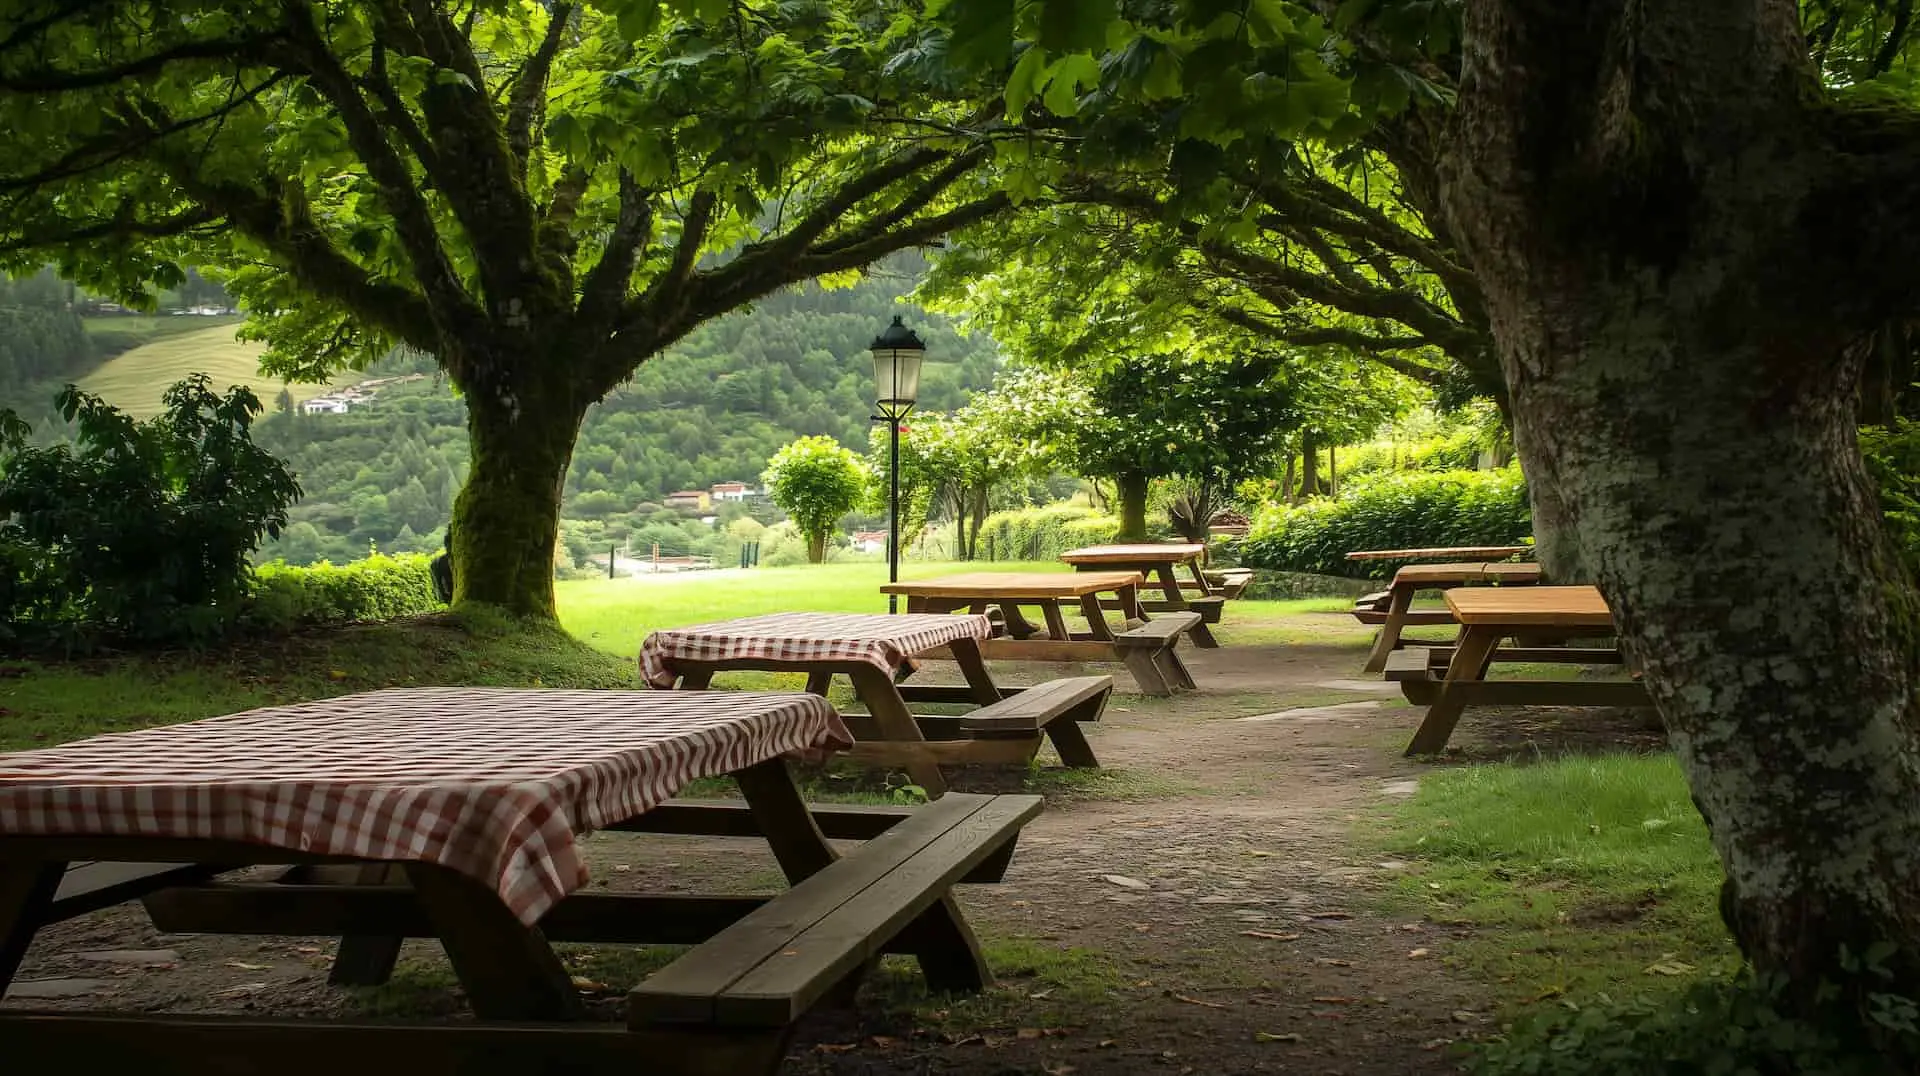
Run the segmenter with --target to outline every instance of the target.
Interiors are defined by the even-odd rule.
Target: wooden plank
[[[1380,621],[1381,627],[1375,638],[1363,667],[1363,672],[1378,672],[1385,668],[1390,657],[1401,645],[1401,630],[1410,623],[1410,607],[1416,588],[1397,576],[1388,593],[1388,605]]]
[[[787,1029],[641,1029],[556,1023],[375,1024],[206,1016],[100,1015],[9,1010],[0,1014],[0,1041],[7,1043],[8,1061],[22,1072],[126,1072],[152,1076],[241,1076],[269,1072],[277,1076],[339,1076],[344,1072],[438,1074],[442,1076],[497,1076],[502,1073],[646,1073],[650,1076],[774,1076],[786,1051]]]
[[[1040,736],[1036,734],[1029,739],[983,739],[975,738],[938,741],[906,742],[884,740],[859,742],[846,755],[858,764],[907,769],[910,774],[917,768],[947,766],[962,765],[1011,766],[1024,765],[1034,757],[1040,744]],[[929,796],[944,795],[945,783],[943,779],[940,793],[928,788]]]
[[[939,903],[956,880],[1041,812],[1039,796],[998,796],[838,905],[728,987],[716,1005],[717,1021],[732,1026],[784,1026],[803,1014],[826,989],[867,960],[881,954],[884,943],[925,910]]]
[[[857,743],[854,757],[882,764],[897,764],[905,767],[913,781],[926,790],[929,796],[938,797],[946,791],[947,785],[931,750],[919,750],[924,744],[924,737],[891,677],[870,665],[860,664],[849,672],[858,697],[881,730],[885,740]],[[890,744],[895,749],[881,750]]]
[[[784,758],[777,757],[747,767],[732,774],[759,828],[790,883],[797,882],[823,869],[838,858],[810,813],[799,788],[793,779]]]
[[[1454,625],[1458,623],[1451,612],[1443,610],[1409,610],[1401,621],[1402,627],[1421,626]],[[1391,613],[1383,611],[1357,609],[1352,612],[1355,619],[1364,624],[1385,624]]]
[[[61,880],[58,890],[43,917],[42,924],[49,924],[119,904],[166,886],[206,881],[223,872],[225,867],[193,863],[90,862],[69,867]]]
[[[976,733],[1037,732],[1056,719],[1091,699],[1109,697],[1113,688],[1113,677],[1105,675],[1056,679],[1031,688],[1018,695],[962,716],[963,727]],[[1097,712],[1089,719],[1098,719]]]
[[[1449,547],[1354,551],[1346,553],[1346,559],[1359,561],[1376,560],[1501,560],[1511,557],[1531,554],[1534,547],[1523,545],[1503,546]]]
[[[1476,625],[1535,626],[1600,629],[1609,634],[1613,627],[1612,615],[1599,590],[1591,586],[1526,586],[1522,587],[1475,587],[1447,591],[1446,601],[1455,618],[1464,624]]]
[[[1075,598],[1082,595],[1140,583],[1143,577],[1136,571],[1038,573],[982,572],[882,584],[881,593],[940,599],[1037,601],[1043,599]]]
[[[268,882],[214,882],[162,890],[148,895],[144,903],[155,928],[164,932],[309,937],[380,933],[407,938],[436,938],[435,926],[414,891],[406,886],[285,884]],[[541,919],[540,930],[551,941],[662,945],[696,944],[709,938],[772,899],[765,896],[721,896],[584,892],[566,896]]]
[[[1062,561],[1075,565],[1123,565],[1131,567],[1145,564],[1178,563],[1199,558],[1205,554],[1205,545],[1189,543],[1144,543],[1140,544],[1121,544],[1083,547],[1067,551],[1059,555]]]
[[[1434,661],[1429,648],[1407,648],[1392,652],[1387,656],[1383,665],[1383,679],[1390,682],[1438,680],[1434,667]]]
[[[339,986],[376,986],[388,981],[397,965],[404,939],[391,933],[378,934],[352,934],[342,937],[328,979],[329,984]],[[368,863],[356,868],[354,882],[363,885],[400,884],[406,881],[405,868],[393,863]]]
[[[1509,585],[1526,585],[1537,583],[1542,576],[1539,564],[1528,563],[1450,562],[1406,565],[1396,571],[1393,582],[1397,585],[1413,585],[1417,587],[1436,585],[1493,582]]]
[[[629,997],[629,1025],[636,1028],[662,1023],[716,1023],[718,997],[767,959],[783,951],[792,940],[961,823],[987,807],[994,797],[952,793],[915,811],[915,816],[852,851],[828,869],[812,876],[634,988]]]
[[[1116,644],[1124,648],[1143,646],[1158,648],[1168,645],[1180,635],[1189,632],[1203,620],[1198,612],[1181,611],[1164,614],[1116,636]]]
[[[1406,755],[1436,754],[1445,748],[1467,702],[1465,694],[1456,690],[1466,682],[1482,680],[1493,651],[1502,637],[1500,631],[1470,624],[1463,631],[1439,689],[1407,749]]]
[[[1119,660],[1121,656],[1114,643],[1094,640],[1034,640],[994,639],[983,641],[980,645],[982,655],[990,660],[1045,662],[1099,662]]]
[[[952,641],[946,648],[958,666],[972,694],[971,701],[983,705],[991,705],[1005,697],[994,681],[985,663],[979,640],[969,638]]]
[[[1643,684],[1632,680],[1479,680],[1447,685],[1444,692],[1448,696],[1457,696],[1466,705],[1617,707],[1652,706]]]
[[[747,803],[736,800],[677,800],[670,800],[639,816],[603,827],[612,830],[647,833],[745,837],[757,837],[762,835]],[[825,837],[836,839],[868,840],[911,816],[912,808],[875,805],[814,804],[809,809]]]

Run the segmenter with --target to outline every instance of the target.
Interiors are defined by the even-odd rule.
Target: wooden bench
[[[1129,671],[1147,694],[1166,695],[1176,688],[1194,689],[1196,683],[1175,649],[1180,636],[1205,629],[1199,612],[1188,611],[1164,613],[1145,623],[1115,635],[1114,643]]]
[[[1210,570],[1203,573],[1209,584],[1213,586],[1221,596],[1229,600],[1237,599],[1244,593],[1254,580],[1253,569],[1232,569]]]
[[[1378,604],[1378,595],[1370,595],[1371,604],[1355,607],[1354,616],[1363,623],[1378,623],[1380,628],[1363,668],[1366,672],[1380,672],[1385,668],[1388,655],[1414,640],[1402,640],[1402,630],[1410,626],[1449,625],[1458,623],[1450,610],[1412,611],[1411,605],[1416,593],[1426,590],[1443,590],[1477,584],[1517,586],[1529,586],[1539,583],[1540,567],[1532,563],[1487,563],[1479,560],[1445,564],[1411,564],[1398,569],[1385,595],[1385,606]]]
[[[223,872],[227,868],[202,864],[158,863],[87,862],[71,865],[63,876],[51,904],[41,917],[41,923],[52,924],[142,897],[151,892],[170,886],[204,882]]]
[[[1098,767],[1098,762],[1078,723],[1099,721],[1114,688],[1112,676],[1099,675],[1056,679],[1013,693],[998,702],[960,716],[958,726],[972,737],[1030,741],[1036,751],[1042,734],[1052,741],[1065,766],[1084,768]]]
[[[976,941],[958,914],[934,914],[954,900],[947,888],[998,853],[1041,808],[1040,797],[948,794],[754,910],[630,991],[628,1026],[638,1032],[667,1029],[709,1031],[728,1038],[763,1042],[773,1063],[756,1070],[770,1074],[777,1066],[793,1024],[821,1001],[837,996],[882,953],[905,952],[917,955],[932,991],[980,990],[990,981]]]

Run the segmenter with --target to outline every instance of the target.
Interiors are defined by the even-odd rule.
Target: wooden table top
[[[1419,564],[1403,566],[1395,573],[1394,584],[1399,585],[1437,583],[1462,583],[1483,582],[1516,585],[1537,583],[1541,576],[1540,566],[1534,563],[1500,562],[1461,562],[1463,563]]]
[[[1454,547],[1355,551],[1345,554],[1348,560],[1445,560],[1462,561],[1473,560],[1488,561],[1505,559],[1514,556],[1532,553],[1534,547],[1522,545],[1508,546]]]
[[[1596,586],[1521,586],[1516,587],[1471,587],[1446,591],[1445,599],[1455,618],[1463,624],[1613,628],[1612,614]]]
[[[1060,555],[1061,560],[1070,564],[1089,564],[1112,563],[1128,564],[1147,563],[1164,563],[1175,564],[1197,559],[1205,554],[1206,546],[1195,543],[1143,543],[1093,546],[1069,550]]]
[[[1048,573],[980,572],[885,584],[880,587],[882,593],[934,598],[1033,599],[1073,598],[1123,587],[1144,585],[1144,578],[1139,572],[1125,571]]]

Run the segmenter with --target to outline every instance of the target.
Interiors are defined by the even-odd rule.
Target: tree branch
[[[105,238],[150,239],[177,236],[214,223],[221,219],[221,215],[210,207],[194,205],[165,218],[141,220],[124,214],[82,225],[64,225],[60,228],[37,232],[24,229],[19,236],[0,243],[0,253],[30,250],[63,244],[88,242]]]
[[[507,141],[511,150],[524,166],[532,145],[532,133],[545,112],[545,94],[554,61],[559,52],[573,12],[572,3],[555,3],[549,13],[549,22],[542,40],[515,80],[509,99],[507,129]]]
[[[599,259],[589,273],[583,287],[579,311],[588,335],[603,336],[617,317],[627,294],[638,259],[651,238],[653,219],[651,192],[638,184],[627,170],[621,168],[618,217]],[[697,250],[701,240],[696,239],[691,249]]]
[[[217,59],[244,60],[256,56],[278,38],[275,34],[259,33],[234,38],[186,42],[121,64],[84,71],[65,72],[44,68],[8,74],[0,71],[0,90],[19,93],[55,93],[106,86],[158,73],[169,65],[180,61]]]

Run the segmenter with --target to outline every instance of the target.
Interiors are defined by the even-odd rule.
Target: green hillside
[[[269,408],[284,385],[280,379],[259,373],[260,344],[235,340],[235,325],[228,323],[190,331],[156,332],[155,338],[108,361],[79,381],[80,387],[137,417],[145,418],[160,411],[162,395],[168,386],[193,373],[207,373],[219,392],[237,383],[249,386]],[[297,385],[287,386],[297,402],[323,394],[329,386]],[[350,372],[337,383],[352,384],[361,376]],[[139,319],[112,319],[114,323],[129,324]],[[176,323],[186,319],[165,319]]]

